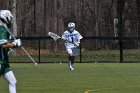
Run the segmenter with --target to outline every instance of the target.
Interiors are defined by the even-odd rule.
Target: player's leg
[[[71,61],[71,65],[73,65],[75,57],[75,56],[72,55],[74,54],[69,54],[69,60]]]
[[[17,82],[15,77],[12,71],[7,72],[3,77],[9,82],[9,93],[16,93],[16,82]]]
[[[68,65],[70,70],[74,70],[73,66],[72,66],[74,61],[74,57],[73,54],[72,49],[67,49],[67,51],[69,55]]]
[[[73,55],[69,55],[69,66],[70,70],[74,70],[73,66],[74,60],[75,57]]]
[[[78,50],[77,48],[72,48],[72,52],[74,57],[78,56],[79,55]]]
[[[0,65],[0,78],[2,74],[1,65],[0,63]]]
[[[73,65],[74,61],[76,56],[78,56],[78,50],[79,49],[75,48],[70,49],[72,50],[72,53],[69,57],[69,58],[71,61],[72,69],[70,70],[74,70]]]

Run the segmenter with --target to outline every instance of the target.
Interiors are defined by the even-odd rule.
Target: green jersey
[[[10,36],[8,32],[3,26],[4,25],[0,24],[0,75],[1,75],[5,73],[10,70],[9,64],[8,55],[9,48],[1,48],[2,45],[5,44],[10,41],[9,36]]]

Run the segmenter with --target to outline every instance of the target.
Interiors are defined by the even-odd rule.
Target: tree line
[[[117,4],[118,6],[117,0],[4,0],[0,0],[0,9],[8,9],[14,12],[16,12],[17,36],[46,36],[49,31],[57,33],[61,35],[67,28],[67,24],[72,21],[76,23],[76,29],[84,36],[110,36],[117,37],[119,32],[118,33],[117,24],[118,20],[117,13]],[[123,27],[122,25],[123,36],[130,36],[139,37],[140,35],[140,31],[139,33],[140,27],[140,1],[138,0],[123,0],[125,1],[125,3],[122,16]],[[15,7],[15,5],[13,8],[13,3],[16,1],[16,11],[13,11]]]
[[[16,3],[16,12],[18,31],[18,35],[23,36],[42,36],[47,35],[47,32],[50,31],[61,33],[67,28],[67,23],[71,21],[75,22],[77,30],[83,34],[85,36],[111,36],[117,34],[117,32],[115,32],[115,19],[117,19],[117,0],[17,0]],[[140,12],[139,14],[140,8],[140,1],[138,0],[126,0],[124,9],[123,14],[123,27],[124,35],[127,36],[139,36],[139,28]],[[12,8],[13,3],[12,0],[0,0],[0,9],[8,9],[12,11],[13,6]]]

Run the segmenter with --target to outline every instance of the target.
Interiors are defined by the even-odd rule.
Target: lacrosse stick
[[[59,35],[52,32],[49,32],[48,35],[54,39],[56,42],[58,39],[62,39],[63,40]]]
[[[37,64],[37,63],[30,55],[25,49],[22,45],[21,48],[27,55],[32,61],[36,66]],[[13,35],[4,23],[0,20],[0,22],[8,32],[15,41],[16,39],[14,35]]]
[[[52,32],[48,32],[48,35],[54,39],[56,41],[59,39],[61,39],[65,41],[69,41],[67,42],[74,44],[76,47],[77,45],[76,44],[70,41],[64,39],[59,36],[59,35]]]

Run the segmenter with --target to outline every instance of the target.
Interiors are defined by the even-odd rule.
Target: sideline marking
[[[83,93],[89,93],[94,91],[105,90],[114,89],[112,88],[103,88],[105,89],[100,89],[88,90]]]

